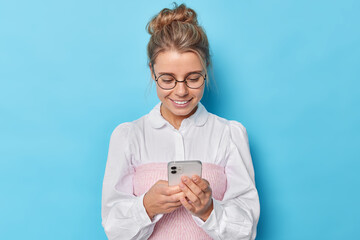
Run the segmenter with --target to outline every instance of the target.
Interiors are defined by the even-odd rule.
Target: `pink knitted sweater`
[[[156,224],[154,230],[149,239],[159,240],[180,239],[212,239],[205,231],[194,222],[191,215],[183,206],[171,213],[165,214]],[[148,191],[154,183],[155,183],[159,180],[167,180],[167,163],[150,163],[141,165],[135,168],[135,172],[133,180],[134,190],[134,195],[139,196]],[[222,200],[226,189],[226,176],[223,167],[214,164],[204,163],[202,165],[202,177],[209,181],[212,191],[213,198],[217,200]]]

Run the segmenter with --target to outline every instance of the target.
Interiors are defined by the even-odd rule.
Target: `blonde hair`
[[[190,51],[196,53],[199,57],[204,68],[207,74],[207,69],[211,64],[208,39],[204,30],[198,23],[196,13],[193,9],[189,8],[184,4],[178,5],[174,2],[174,8],[172,9],[165,8],[162,10],[150,20],[146,27],[147,31],[151,36],[147,48],[148,62],[152,67],[155,62],[157,56],[163,51],[174,50],[181,52],[188,52]]]

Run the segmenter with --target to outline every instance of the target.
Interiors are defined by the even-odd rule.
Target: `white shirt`
[[[134,171],[134,167],[148,163],[198,159],[205,163],[217,164],[225,168],[227,180],[227,188],[222,201],[213,200],[214,209],[208,219],[204,222],[200,218],[193,216],[194,221],[214,239],[255,239],[260,210],[258,194],[255,185],[253,168],[246,129],[237,121],[229,121],[207,112],[203,105],[199,102],[197,111],[190,117],[182,121],[179,131],[175,128],[160,115],[160,102],[150,113],[133,122],[120,124],[114,131],[111,136],[107,163],[103,182],[102,205],[102,224],[109,239],[147,239],[151,234],[157,221],[164,215],[158,214],[151,222],[143,205],[144,194],[138,197],[133,195],[133,185],[132,178]]]

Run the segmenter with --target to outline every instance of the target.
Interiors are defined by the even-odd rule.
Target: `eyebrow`
[[[186,75],[188,75],[194,73],[202,73],[203,71],[204,70],[199,70],[197,71],[192,71],[185,74]],[[167,74],[175,76],[175,74],[170,72],[159,72],[158,74],[160,75]]]

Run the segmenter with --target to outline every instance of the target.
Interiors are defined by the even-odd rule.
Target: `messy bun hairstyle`
[[[161,52],[169,50],[175,50],[181,52],[193,52],[198,55],[205,70],[211,65],[208,40],[204,30],[198,23],[196,13],[193,9],[189,8],[184,4],[178,5],[174,2],[174,8],[172,9],[165,8],[162,10],[150,20],[146,27],[148,32],[151,36],[147,48],[148,61],[151,67],[155,62],[156,58]]]

